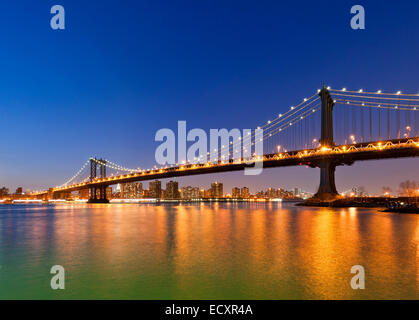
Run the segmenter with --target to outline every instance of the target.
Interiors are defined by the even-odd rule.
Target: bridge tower
[[[328,89],[324,85],[319,94],[322,103],[321,110],[321,137],[319,142],[321,148],[331,148],[335,146],[333,135],[333,114],[334,102]],[[336,164],[330,159],[325,158],[319,162],[320,172],[320,184],[317,192],[314,197],[314,198],[322,200],[334,200],[338,195],[335,183],[335,174]]]
[[[102,159],[92,158],[90,160],[90,182],[92,182],[97,178],[97,170],[99,165],[99,178],[106,178],[106,160]],[[109,203],[109,201],[106,197],[106,185],[99,184],[101,185],[90,187],[90,196],[89,203]]]

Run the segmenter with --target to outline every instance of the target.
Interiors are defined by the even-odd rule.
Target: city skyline
[[[294,196],[303,195],[303,197],[313,196],[314,192],[308,192],[297,186],[293,188],[289,189],[279,186],[269,186],[259,189],[244,185],[240,186],[234,186],[229,190],[223,187],[225,182],[215,181],[209,185],[182,185],[178,179],[163,179],[159,180],[153,180],[148,182],[148,190],[145,186],[146,183],[138,182],[121,183],[107,189],[108,198],[158,198],[157,193],[161,198],[170,199],[184,199],[184,192],[196,194],[190,198],[208,198],[215,197],[206,193],[212,189],[214,185],[221,184],[221,197],[242,198],[258,197],[259,194],[268,193],[272,190],[281,191],[292,194]],[[368,191],[361,185],[353,187],[341,193],[342,195],[349,196],[371,197],[378,196],[404,196],[417,197],[419,194],[419,181],[407,180],[394,185],[382,186],[381,192],[375,194]],[[31,194],[32,190],[22,188],[18,187],[14,192],[5,186],[0,187],[0,199],[7,199],[7,196],[15,195],[24,197]],[[81,196],[87,199],[89,198],[89,190],[85,189],[71,194]],[[131,194],[127,197],[123,194]],[[157,188],[158,191],[152,191]]]

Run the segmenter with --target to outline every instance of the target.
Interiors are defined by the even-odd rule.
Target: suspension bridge
[[[89,189],[91,203],[107,203],[106,188],[112,185],[131,182],[243,170],[255,163],[261,163],[266,168],[304,165],[313,168],[320,168],[320,181],[318,190],[314,197],[324,201],[334,199],[339,195],[335,183],[335,171],[337,166],[350,165],[357,161],[402,158],[419,156],[419,94],[404,94],[400,91],[395,93],[352,91],[345,88],[338,90],[324,87],[309,98],[305,98],[300,104],[290,107],[287,112],[280,114],[260,127],[263,131],[263,136],[257,137],[253,133],[207,153],[207,160],[197,157],[186,162],[148,169],[130,169],[105,159],[89,158],[78,172],[61,186],[53,187],[46,190],[32,193],[31,197],[39,199],[49,199],[66,198],[71,192]],[[251,148],[255,148],[255,139],[259,139],[263,144],[264,155],[255,155],[252,149],[250,158],[235,155],[237,144],[244,146],[248,141]],[[217,156],[218,162],[211,161],[214,152]],[[89,175],[82,179],[86,173]]]

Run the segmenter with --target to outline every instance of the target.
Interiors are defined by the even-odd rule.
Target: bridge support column
[[[336,188],[335,181],[335,172],[336,166],[330,159],[325,159],[320,161],[320,184],[317,192],[314,197],[315,198],[321,200],[327,200],[325,201],[336,199],[339,195]]]
[[[109,203],[109,201],[106,197],[106,185],[98,185],[100,186],[95,186],[90,188],[90,197],[88,201],[88,203]],[[101,159],[91,158],[90,160],[91,170],[90,181],[94,181],[96,179],[97,175],[97,170],[98,164],[100,167],[100,178],[105,178],[106,176],[106,160]],[[98,192],[99,194],[99,199],[98,196]]]
[[[89,202],[93,202],[93,201],[97,200],[97,189],[96,187],[92,187],[91,189],[90,187],[90,193]]]
[[[109,203],[109,201],[106,196],[106,186],[101,186],[92,188],[91,189],[90,199],[88,201],[88,203]],[[99,192],[99,196],[98,198],[98,194]]]
[[[322,102],[321,113],[321,129],[320,148],[330,148],[334,147],[333,130],[333,114],[334,102],[328,89],[324,86],[323,87],[319,94]],[[314,198],[321,200],[333,200],[339,195],[336,189],[335,182],[335,174],[336,164],[332,162],[332,160],[326,158],[319,161],[320,173],[320,184],[317,192]]]

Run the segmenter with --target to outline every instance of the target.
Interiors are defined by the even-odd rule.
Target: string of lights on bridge
[[[290,107],[288,111],[279,115],[272,120],[267,121],[264,125],[257,127],[259,129],[264,129],[262,137],[257,137],[255,131],[243,138],[239,138],[239,141],[230,141],[228,145],[224,145],[207,153],[207,158],[216,155],[222,154],[220,165],[224,164],[226,155],[231,156],[230,147],[234,149],[235,143],[254,146],[256,137],[257,138],[262,142],[282,133],[293,126],[306,119],[320,110],[321,103],[316,103],[320,99],[317,93],[308,98],[304,98],[300,104]],[[357,91],[351,91],[344,88],[339,90],[328,87],[327,89],[336,97],[334,102],[338,104],[370,108],[383,109],[390,109],[403,111],[418,111],[419,109],[419,94],[404,94],[400,91],[393,93],[385,93],[380,90],[376,92],[366,92],[361,89]],[[174,164],[158,168],[155,165],[153,169],[136,169],[128,168],[107,160],[101,161],[95,158],[91,158],[85,162],[78,172],[63,184],[56,188],[62,188],[67,186],[78,178],[85,170],[88,166],[91,160],[95,161],[98,165],[103,165],[118,172],[139,173],[188,165],[205,162],[202,155],[198,158],[196,157],[192,160]],[[350,135],[352,143],[356,143],[354,135]],[[90,178],[86,178],[83,183],[87,183]],[[280,146],[278,144],[278,154],[280,150]],[[322,90],[318,89],[318,93]],[[285,153],[288,151],[283,149]],[[379,100],[380,102],[373,100]],[[418,103],[417,105],[412,103]]]
[[[72,176],[71,178],[61,185],[57,187],[60,188],[66,186],[77,178],[86,168],[89,164],[90,163],[90,159],[86,161],[77,173]]]
[[[260,129],[267,129],[268,132],[264,131],[264,134],[260,141],[266,140],[268,138],[280,133],[287,128],[295,124],[309,116],[313,112],[317,111],[316,108],[321,104],[318,104],[301,115],[294,117],[293,116],[297,114],[318,100],[317,94],[315,94],[309,98],[304,98],[302,102],[296,106],[291,106],[288,111],[283,114],[279,114],[274,120],[270,120],[265,124],[257,128]],[[102,162],[94,158],[91,158],[86,161],[76,174],[75,174],[63,184],[56,188],[61,188],[67,186],[81,175],[87,167],[91,160],[95,161],[98,165],[103,165],[110,169],[113,169],[117,171],[127,172],[131,173],[145,171],[139,168],[135,169],[125,167],[108,160]],[[234,143],[243,143],[243,145],[254,140],[257,134],[253,133],[243,139],[239,138],[239,141],[229,143],[234,146]],[[230,147],[223,145],[220,150],[216,149],[214,151],[206,153],[210,158],[215,155]],[[193,162],[189,163],[185,162],[181,163],[184,165],[199,162],[200,158],[195,158]],[[175,164],[169,166],[171,167],[178,166],[181,164],[177,163]],[[254,145],[253,141],[250,145]]]
[[[305,158],[315,157],[321,155],[339,154],[370,151],[380,151],[392,149],[419,148],[419,141],[411,139],[405,141],[393,142],[389,141],[385,142],[381,142],[374,144],[371,143],[362,145],[340,146],[332,147],[334,148],[322,147],[317,149],[280,153],[271,155],[259,156],[255,159],[256,162],[260,162],[276,160],[297,159],[301,161]],[[86,182],[58,188],[54,189],[57,191],[63,190],[64,191],[73,188],[82,187],[90,183],[112,182],[118,180],[140,176],[144,176],[162,174],[167,171],[163,168],[159,169],[153,170],[141,170],[143,171],[118,176],[99,178],[91,182]],[[174,168],[175,171],[194,170],[205,167],[218,166],[226,165],[229,163],[215,164],[205,163],[207,164],[196,164],[189,166],[182,166]],[[244,158],[238,163],[245,163]],[[45,191],[37,193],[40,194],[45,193]]]

